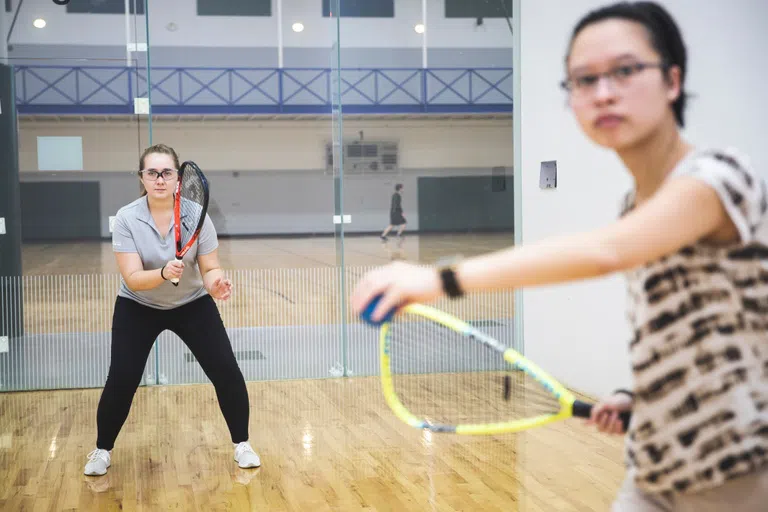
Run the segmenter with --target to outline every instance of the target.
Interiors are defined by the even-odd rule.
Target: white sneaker
[[[259,457],[247,441],[238,444],[235,448],[234,455],[234,459],[238,464],[240,468],[249,468],[260,467],[261,463]]]
[[[111,457],[109,451],[101,449],[96,449],[89,453],[88,456],[89,460],[85,467],[84,475],[95,476],[101,476],[105,474],[111,463]]]

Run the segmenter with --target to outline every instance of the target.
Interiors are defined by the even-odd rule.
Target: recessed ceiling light
[[[45,20],[41,18],[38,18],[33,21],[33,26],[40,29],[45,27],[46,26],[46,22]]]
[[[298,33],[303,31],[305,27],[304,26],[301,22],[297,22],[292,25],[292,29],[293,31]]]
[[[423,34],[425,31],[425,25],[420,23],[415,25],[414,29],[416,33]]]

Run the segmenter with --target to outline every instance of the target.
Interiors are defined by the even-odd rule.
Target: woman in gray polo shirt
[[[218,241],[214,226],[207,215],[198,240],[180,262],[175,260],[173,228],[173,194],[178,176],[179,160],[175,151],[168,146],[156,145],[147,149],[141,157],[139,175],[144,190],[141,197],[118,211],[113,232],[113,247],[122,278],[113,316],[111,358],[109,373],[97,410],[98,434],[96,448],[89,455],[85,475],[104,475],[111,462],[111,451],[120,430],[128,415],[134,394],[140,382],[150,350],[157,336],[166,329],[177,334],[189,348],[213,384],[234,445],[234,458],[241,468],[260,467],[260,459],[248,442],[249,401],[244,378],[238,366],[217,307],[213,299],[226,300],[231,296],[232,283],[222,273],[217,254]],[[180,278],[177,288],[169,282],[170,278]]]

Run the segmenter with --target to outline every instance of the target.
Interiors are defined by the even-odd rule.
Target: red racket
[[[199,167],[193,161],[185,161],[179,170],[178,182],[174,195],[174,213],[176,253],[176,259],[180,261],[197,240],[205,220],[209,201],[209,187],[207,179]],[[178,286],[179,278],[170,279],[174,285]]]

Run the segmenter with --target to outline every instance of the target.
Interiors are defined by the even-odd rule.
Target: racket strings
[[[390,326],[389,358],[394,390],[403,405],[414,415],[435,424],[480,424],[513,421],[556,412],[561,408],[557,399],[525,373],[514,368],[505,361],[500,353],[462,334],[438,324],[412,315],[401,315]]]
[[[179,194],[180,230],[180,237],[181,245],[185,246],[193,237],[202,224],[205,209],[206,193],[206,185],[202,176],[194,167],[188,167],[182,175],[181,185]]]

